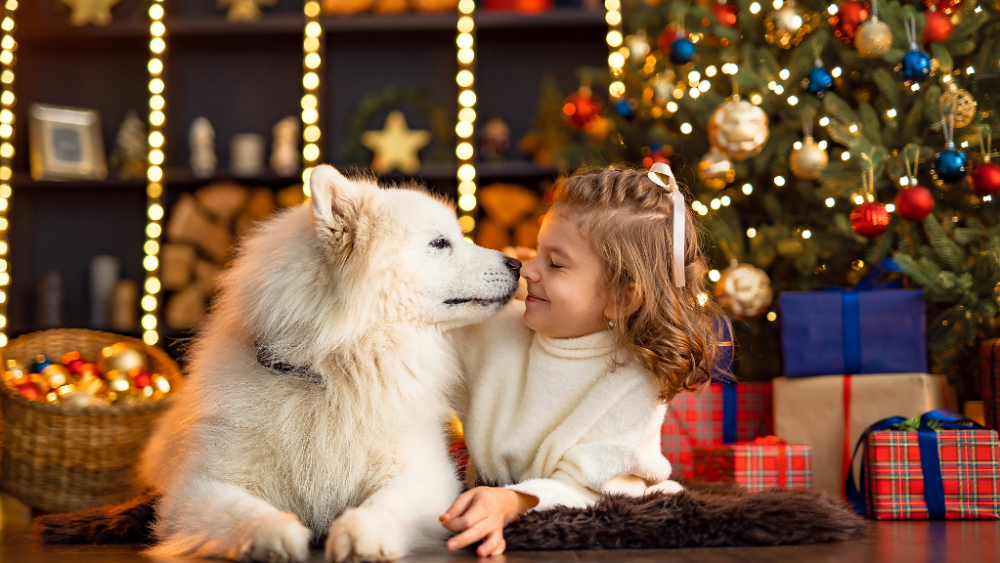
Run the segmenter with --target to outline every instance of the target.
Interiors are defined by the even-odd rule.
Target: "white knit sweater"
[[[678,492],[681,486],[668,480],[672,469],[660,450],[660,430],[666,407],[657,400],[657,390],[648,371],[633,363],[613,369],[616,350],[609,331],[568,339],[548,338],[527,328],[523,323],[524,303],[517,300],[499,314],[481,324],[457,330],[454,339],[465,369],[467,386],[455,405],[464,426],[466,444],[477,472],[485,480],[538,498],[537,511],[555,506],[585,507],[594,503],[602,493],[621,493],[639,497],[653,488],[667,492]]]

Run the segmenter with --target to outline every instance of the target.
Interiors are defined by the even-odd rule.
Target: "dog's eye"
[[[430,246],[436,249],[442,249],[447,248],[452,246],[450,242],[446,238],[441,237],[431,242]]]

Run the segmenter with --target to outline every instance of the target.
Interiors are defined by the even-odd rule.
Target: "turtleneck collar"
[[[608,329],[590,334],[573,338],[553,338],[536,333],[535,340],[544,351],[552,356],[571,359],[584,359],[611,355],[615,348],[615,342],[612,334]]]

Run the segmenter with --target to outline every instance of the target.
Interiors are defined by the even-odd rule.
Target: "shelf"
[[[168,189],[172,187],[181,188],[199,186],[217,182],[232,182],[251,186],[284,187],[301,183],[301,176],[280,176],[269,170],[252,177],[235,176],[229,170],[220,169],[210,178],[197,178],[190,169],[182,168],[167,168],[165,183]],[[145,189],[147,182],[143,179],[126,179],[112,178],[105,180],[35,181],[26,174],[16,174],[12,183],[13,189],[41,190],[52,189]],[[556,176],[559,172],[555,166],[537,164],[530,161],[478,162],[477,169],[481,183],[498,179],[536,179]],[[414,180],[428,182],[449,182],[455,180],[457,169],[454,164],[434,164],[425,166],[415,174],[409,175],[393,172],[381,176],[389,180]],[[361,167],[337,164],[340,169]]]
[[[242,36],[258,38],[301,36],[306,19],[300,14],[273,14],[251,22],[231,22],[222,17],[205,18],[177,17],[165,19],[168,42],[190,38],[229,38]],[[442,32],[455,33],[459,13],[453,12],[441,14],[417,14],[413,13],[390,15],[362,14],[344,17],[322,16],[320,21],[330,40],[341,34],[359,34],[393,32]],[[148,36],[148,25],[144,22],[119,20],[105,26],[42,25],[34,28],[26,26],[20,31],[19,42],[47,45],[77,45],[98,42],[115,43],[124,39],[145,40]],[[551,11],[534,14],[500,11],[481,11],[476,14],[477,27],[480,31],[531,29],[567,29],[587,27],[605,27],[604,12],[582,9],[556,9]]]

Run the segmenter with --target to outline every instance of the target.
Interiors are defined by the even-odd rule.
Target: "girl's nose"
[[[521,277],[533,282],[538,280],[538,260],[541,258],[537,255],[522,265],[520,271]]]

